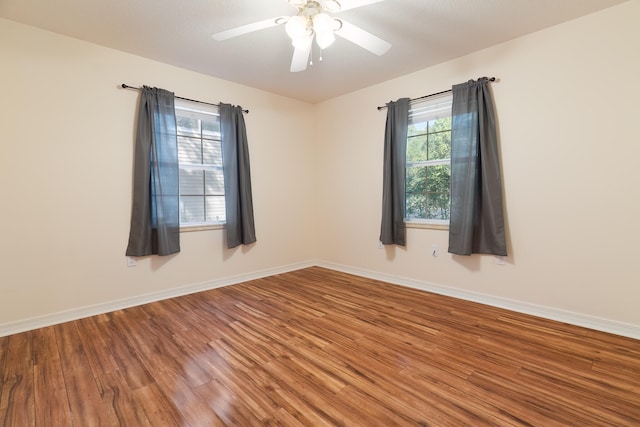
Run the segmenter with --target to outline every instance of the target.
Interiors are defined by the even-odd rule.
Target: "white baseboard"
[[[557,309],[528,303],[481,294],[408,278],[322,261],[317,261],[316,265],[322,267],[355,275],[443,295],[484,304],[517,312],[531,315],[591,329],[636,339],[640,339],[640,326],[623,323],[572,312]]]
[[[8,323],[0,324],[0,337],[36,329],[118,310],[157,301],[222,287],[305,268],[316,265],[316,262],[304,262],[224,278],[189,285],[118,300],[93,305],[31,318]]]
[[[640,340],[640,326],[627,324],[557,309],[471,292],[423,281],[317,260],[303,262],[189,285],[114,301],[107,302],[8,323],[0,324],[0,337],[88,317],[161,300],[231,285],[314,266],[318,266],[346,273],[439,294],[545,318]]]

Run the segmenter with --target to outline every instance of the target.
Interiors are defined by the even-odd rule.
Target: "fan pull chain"
[[[309,57],[309,66],[313,66],[313,47],[312,45]],[[323,61],[323,57],[322,55],[323,49],[320,48],[319,53],[319,61],[321,62]]]

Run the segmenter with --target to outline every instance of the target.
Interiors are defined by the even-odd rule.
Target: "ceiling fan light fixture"
[[[297,49],[307,49],[312,42],[313,38],[312,34],[307,34],[303,36],[293,39],[292,40],[292,45]]]
[[[302,38],[308,35],[308,25],[307,18],[301,15],[297,15],[290,18],[285,25],[285,29],[288,36],[294,41],[298,39]]]
[[[328,14],[324,13],[318,13],[312,17],[313,23],[313,27],[314,31],[318,34],[323,34],[329,32],[333,32],[334,24],[333,19]]]
[[[289,4],[297,9],[297,14],[293,16],[283,16],[267,19],[227,30],[212,35],[217,42],[274,26],[283,25],[288,36],[294,48],[290,69],[291,73],[303,71],[310,65],[313,51],[312,47],[314,38],[320,49],[319,59],[322,60],[322,51],[333,44],[337,35],[377,55],[382,55],[391,48],[391,44],[370,33],[359,27],[329,15],[337,12],[347,10],[380,2],[385,0],[344,0],[344,6],[342,0],[286,0]]]
[[[335,36],[334,36],[333,32],[328,32],[323,34],[317,33],[316,36],[316,42],[320,49],[325,49],[332,45],[335,40]]]
[[[318,45],[321,49],[325,49],[331,45],[335,40],[334,30],[335,24],[334,19],[325,13],[318,13],[312,17],[313,23],[313,29],[315,33],[316,37],[316,41]]]

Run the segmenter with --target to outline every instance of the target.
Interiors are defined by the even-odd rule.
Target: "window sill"
[[[405,228],[425,229],[440,230],[449,230],[449,223],[429,223],[431,222],[405,221]]]
[[[218,224],[197,225],[189,226],[181,226],[180,228],[180,233],[189,232],[205,231],[212,230],[217,230],[222,229],[226,226],[223,222]]]

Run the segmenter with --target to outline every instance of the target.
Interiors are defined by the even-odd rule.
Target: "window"
[[[405,221],[434,224],[448,224],[450,211],[451,129],[451,113],[452,97],[450,93],[436,98],[430,98],[422,102],[413,104],[409,112],[406,171],[405,210]]]
[[[225,222],[225,200],[220,125],[220,119],[217,107],[204,104],[190,102],[176,99],[175,106],[177,129],[179,173],[180,227],[191,227],[221,224]]]

